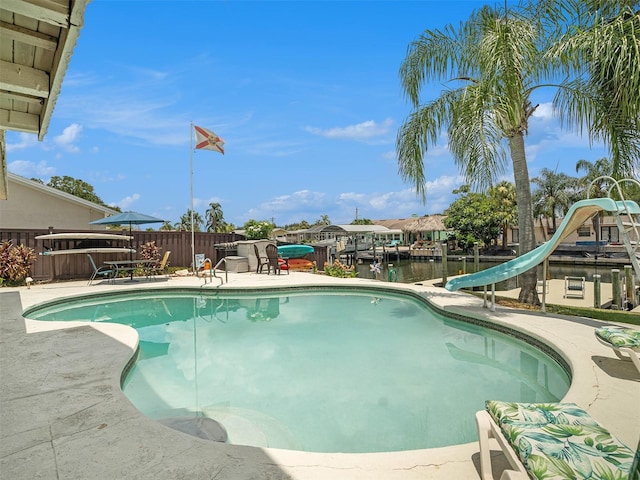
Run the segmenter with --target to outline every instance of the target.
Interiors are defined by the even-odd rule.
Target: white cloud
[[[27,178],[33,178],[31,177],[41,178],[46,181],[53,175],[54,175],[56,171],[55,167],[49,166],[46,161],[41,161],[37,163],[23,160],[19,160],[8,163],[8,171]]]
[[[556,117],[555,116],[553,105],[551,102],[547,102],[543,103],[539,103],[531,118],[538,119],[547,121],[552,120]]]
[[[562,131],[558,126],[554,131],[550,131],[542,138],[534,142],[525,142],[527,162],[535,162],[540,156],[551,165],[553,165],[560,161],[564,163],[569,162],[574,166],[576,161],[587,156],[594,151],[597,156],[602,151],[602,156],[606,156],[606,152],[601,142],[590,145],[588,138],[579,135],[571,131]]]
[[[210,204],[213,203],[218,203],[222,204],[223,203],[223,199],[221,197],[217,197],[215,196],[207,199],[206,202],[207,209],[208,209]]]
[[[391,132],[391,128],[393,124],[393,119],[387,118],[381,123],[377,123],[373,120],[369,120],[361,123],[344,127],[336,127],[328,129],[323,129],[309,126],[304,129],[310,133],[328,138],[333,138],[355,140],[359,141],[380,140]]]
[[[152,145],[183,145],[190,137],[185,132],[185,126],[189,122],[174,116],[169,116],[165,113],[166,109],[174,105],[176,101],[170,96],[163,96],[147,99],[148,93],[133,92],[109,86],[96,88],[91,94],[65,97],[65,102],[58,106],[56,112],[62,118],[83,118],[83,124],[93,129],[102,129],[108,132],[140,140]],[[207,122],[207,127],[214,128],[215,126]]]
[[[442,176],[437,179],[425,183],[426,193],[426,201],[424,205],[413,188],[405,189],[400,191],[369,195],[366,202],[372,212],[370,218],[380,219],[391,218],[405,218],[415,214],[421,215],[441,213],[449,206],[453,199],[452,191],[463,183],[463,178],[459,176]]]
[[[359,193],[351,192],[347,192],[339,194],[337,200],[339,203],[346,202],[358,203],[363,204],[367,203],[368,199],[368,194]]]
[[[8,153],[22,150],[33,147],[38,144],[38,137],[34,134],[30,134],[22,132],[18,134],[18,143],[7,143],[6,148]]]
[[[447,156],[451,157],[451,153],[446,143],[439,143],[434,146],[432,146],[428,149],[427,154],[425,160],[427,161],[431,158],[436,157],[436,158],[440,157]],[[448,136],[442,134],[441,139],[447,140]]]
[[[443,176],[426,183],[427,200],[425,205],[417,196],[414,189],[409,188],[398,191],[378,193],[344,192],[332,197],[325,193],[307,190],[298,191],[291,194],[276,197],[247,212],[241,220],[233,219],[241,225],[248,219],[261,220],[274,218],[277,225],[285,225],[303,220],[314,222],[323,215],[328,215],[333,224],[347,224],[355,219],[357,209],[358,218],[379,219],[408,218],[415,214],[419,215],[441,213],[451,204],[455,196],[452,191],[463,183],[463,178],[459,176]]]
[[[431,192],[436,194],[440,194],[449,193],[454,189],[464,183],[464,180],[462,176],[450,176],[444,175],[432,181],[425,182],[425,185],[427,192]]]
[[[123,210],[126,210],[130,208],[132,204],[133,204],[142,197],[141,196],[140,194],[135,193],[122,199],[115,204]]]
[[[325,204],[326,198],[324,193],[307,190],[301,190],[288,195],[283,195],[276,197],[269,201],[261,203],[259,207],[252,209],[248,212],[251,218],[258,220],[270,217],[276,212],[289,212]]]
[[[70,125],[63,130],[62,134],[54,137],[53,142],[60,147],[69,152],[79,152],[80,149],[74,144],[79,138],[80,134],[82,130],[82,126],[75,123]]]
[[[241,225],[249,219],[260,220],[264,220],[274,218],[278,225],[283,225],[298,222],[302,220],[306,220],[312,222],[318,219],[322,215],[327,214],[332,207],[331,200],[327,197],[325,193],[308,190],[301,190],[292,193],[275,197],[272,199],[261,203],[258,207],[252,208],[239,217],[231,220]]]
[[[394,150],[383,153],[381,156],[384,160],[391,161],[395,161],[397,158],[396,151]]]

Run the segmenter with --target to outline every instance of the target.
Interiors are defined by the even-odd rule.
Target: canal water
[[[398,260],[391,260],[383,263],[381,272],[377,274],[371,271],[372,260],[364,260],[357,268],[359,278],[375,278],[382,281],[396,281],[402,283],[413,283],[433,279],[442,278],[443,266],[441,260],[410,260],[406,259]],[[624,269],[623,265],[618,266],[590,264],[586,265],[554,263],[549,263],[549,278],[556,279],[562,279],[566,276],[584,277],[588,281],[593,281],[593,274],[600,274],[602,283],[611,283],[611,269],[619,269],[622,275]],[[466,273],[475,273],[473,258],[467,258],[466,264],[457,257],[448,257],[447,264],[447,276],[451,277],[462,273],[466,267]],[[496,290],[511,290],[519,287],[518,278],[513,278],[496,284]],[[478,270],[485,270],[502,262],[496,262],[480,261]],[[538,278],[541,279],[543,274],[542,264],[537,267]],[[396,274],[390,273],[389,263],[392,267]]]

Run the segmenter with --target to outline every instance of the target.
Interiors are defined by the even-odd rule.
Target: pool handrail
[[[228,272],[226,266],[226,257],[222,257],[214,267],[209,270],[209,281],[213,282],[213,276],[221,281],[220,286],[226,281],[228,284]],[[218,277],[216,273],[216,269],[223,263],[225,263],[225,278],[223,281],[222,277]],[[208,257],[204,262],[209,261],[209,265],[213,264]],[[207,284],[207,280],[206,276],[204,277],[205,285]]]

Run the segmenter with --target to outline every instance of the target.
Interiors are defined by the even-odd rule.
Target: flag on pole
[[[196,136],[196,143],[195,148],[198,149],[213,150],[218,152],[224,155],[224,140],[220,137],[210,130],[194,125]]]

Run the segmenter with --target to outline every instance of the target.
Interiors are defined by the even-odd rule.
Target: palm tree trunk
[[[508,229],[509,225],[505,222],[503,225],[502,236],[502,248],[503,250],[507,250],[508,246]]]
[[[518,132],[509,138],[509,143],[515,181],[518,212],[520,255],[529,252],[536,247],[534,231],[534,226],[530,183],[525,154],[524,136],[523,132]],[[540,304],[536,288],[537,282],[537,272],[535,267],[521,275],[521,290],[519,296],[519,302],[535,305]]]

